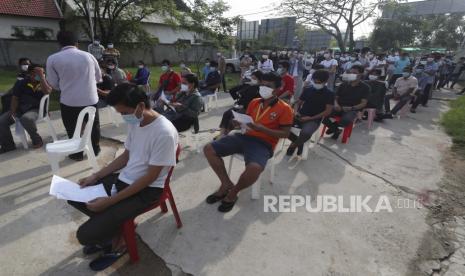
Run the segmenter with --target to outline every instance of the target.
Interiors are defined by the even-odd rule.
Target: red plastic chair
[[[173,172],[174,167],[171,167],[166,178],[163,192],[159,200],[152,206],[143,211],[141,214],[145,213],[154,209],[160,207],[162,212],[165,213],[169,210],[168,209],[166,204],[166,200],[168,200],[174,215],[178,229],[182,227],[182,223],[175,203],[174,198],[169,185],[171,176]],[[139,258],[136,241],[136,233],[135,231],[136,225],[134,221],[137,216],[124,222],[122,226],[122,232],[132,264],[133,263],[139,262]],[[176,160],[178,161],[181,150],[179,144],[176,153]]]
[[[344,128],[342,138],[342,143],[345,144],[347,143],[351,135],[353,127],[354,124],[352,123]],[[326,125],[322,125],[324,126],[321,133],[319,140],[321,140],[323,137],[327,129],[327,127]],[[340,116],[333,116],[333,117],[335,120],[335,122],[340,122],[341,118]]]

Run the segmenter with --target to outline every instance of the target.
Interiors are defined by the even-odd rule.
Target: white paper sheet
[[[77,202],[82,202],[86,203],[96,198],[101,197],[109,197],[105,190],[103,184],[100,184],[83,188],[82,188],[77,184],[73,182],[55,175],[54,175],[51,183],[50,190],[49,194],[54,196],[59,199],[76,201]]]
[[[246,125],[249,123],[254,123],[253,118],[248,115],[239,113],[233,110],[232,112],[235,120],[240,123],[242,133],[244,133],[249,129],[251,129]]]

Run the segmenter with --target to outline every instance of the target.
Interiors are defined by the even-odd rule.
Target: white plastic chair
[[[117,118],[120,116],[118,112],[112,106],[108,106],[107,110],[108,114],[109,117],[115,127],[119,127],[119,123]]]
[[[41,98],[40,102],[38,115],[38,119],[36,120],[36,124],[41,123],[39,122],[45,121],[47,124],[51,135],[54,142],[57,141],[57,137],[56,132],[52,124],[51,120],[49,116],[49,103],[50,101],[49,96],[51,95],[45,95]],[[27,138],[28,134],[27,133],[20,122],[19,118],[15,118],[15,132],[18,137],[19,137],[24,148],[24,149],[28,149],[28,145]]]
[[[91,132],[95,117],[96,108],[91,106],[90,106],[83,109],[78,116],[77,122],[73,136],[71,139],[63,140],[47,144],[46,146],[46,150],[51,167],[54,174],[58,173],[59,167],[59,162],[61,158],[70,154],[77,153],[83,151],[85,152],[88,158],[90,166],[92,167],[94,171],[98,169],[96,159],[91,142]],[[88,115],[88,121],[87,121],[81,137],[81,131],[85,115]]]
[[[212,107],[213,103],[215,104],[215,108],[218,108],[218,89],[216,89],[214,93],[203,97],[202,96],[205,107],[205,112],[207,113]]]
[[[270,184],[273,184],[274,180],[275,171],[276,159],[276,150],[279,146],[280,143],[284,143],[285,139],[280,139],[278,142],[277,146],[275,147],[275,151],[270,161],[271,162],[270,175],[270,181],[269,179]],[[251,190],[251,199],[259,199],[260,195],[260,184],[261,184],[259,180],[258,180],[252,185]],[[232,174],[231,173],[234,158],[244,161],[243,155],[239,154],[235,154],[230,156],[229,162],[228,175]],[[282,149],[284,147],[282,146],[281,146]]]

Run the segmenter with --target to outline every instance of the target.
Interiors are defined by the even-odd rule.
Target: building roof
[[[62,17],[61,13],[56,4],[55,0],[0,0],[0,14],[14,15],[18,16],[39,17],[52,18],[61,19]]]

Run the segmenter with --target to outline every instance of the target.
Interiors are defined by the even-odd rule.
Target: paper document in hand
[[[249,129],[251,129],[246,125],[249,123],[253,123],[253,119],[249,115],[243,114],[236,112],[233,110],[232,112],[235,120],[240,123],[242,133],[244,133]]]
[[[52,179],[50,190],[49,194],[61,199],[87,203],[92,200],[99,197],[109,197],[105,190],[103,184],[99,184],[94,186],[90,186],[82,188],[77,184],[73,182],[55,175],[54,175]]]
[[[243,124],[253,123],[253,119],[249,115],[243,114],[233,111],[232,110],[234,118],[234,119],[240,123]]]

